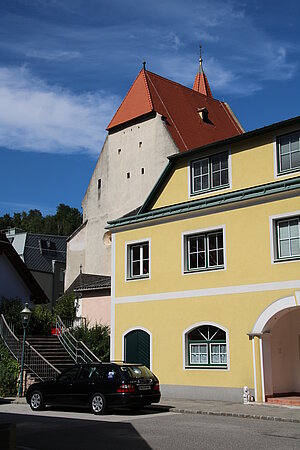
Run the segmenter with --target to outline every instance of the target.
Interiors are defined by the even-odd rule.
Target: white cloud
[[[24,52],[25,56],[32,58],[43,59],[52,61],[53,60],[63,61],[67,60],[80,58],[81,54],[77,51],[73,51],[53,50],[47,50],[43,51],[37,50],[25,50]]]
[[[93,154],[98,154],[106,135],[105,129],[120,102],[120,98],[100,92],[74,94],[69,91],[56,86],[50,86],[32,75],[26,68],[0,68],[0,146],[18,150],[57,153],[72,153],[87,152]]]

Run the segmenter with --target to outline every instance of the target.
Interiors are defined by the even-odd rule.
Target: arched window
[[[226,333],[224,330],[212,325],[201,325],[187,333],[188,366],[213,367],[218,367],[227,368],[227,350]]]

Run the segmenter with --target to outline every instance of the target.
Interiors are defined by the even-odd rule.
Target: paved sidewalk
[[[195,414],[226,416],[257,419],[278,421],[300,423],[300,407],[280,406],[253,402],[248,404],[219,401],[197,400],[178,399],[161,397],[162,398],[159,404],[152,407],[166,409],[173,412]]]
[[[212,415],[256,419],[289,422],[300,423],[300,407],[282,406],[264,404],[252,402],[248,404],[219,401],[197,400],[178,399],[162,397],[160,403],[156,405],[152,405],[150,408],[163,411],[170,411],[178,413]],[[4,402],[18,404],[26,404],[26,398],[10,397],[12,398],[0,399],[0,403]]]

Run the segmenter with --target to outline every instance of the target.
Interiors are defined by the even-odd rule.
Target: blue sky
[[[192,88],[198,66],[199,46],[201,42],[204,66],[214,97],[228,102],[245,129],[249,130],[300,115],[300,69],[299,65],[300,47],[299,26],[300,4],[298,0],[275,1],[254,0],[250,2],[219,0],[93,0],[0,0],[0,150],[1,154],[0,203],[0,215],[37,208],[45,214],[52,214],[60,202],[79,208],[106,135],[105,129],[124,96],[141,68],[143,60],[147,60],[147,69]]]

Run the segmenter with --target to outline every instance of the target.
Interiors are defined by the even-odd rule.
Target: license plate
[[[151,388],[151,386],[147,385],[141,385],[143,386],[139,386],[139,390],[150,390]]]

